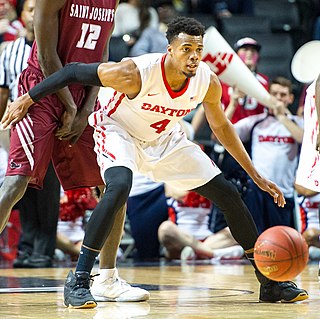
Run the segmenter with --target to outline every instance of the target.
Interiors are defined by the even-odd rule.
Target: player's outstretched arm
[[[212,74],[211,81],[208,91],[203,101],[203,105],[208,122],[213,132],[220,142],[226,149],[237,161],[244,169],[257,185],[258,187],[267,192],[273,197],[274,201],[278,206],[283,207],[285,203],[284,197],[280,189],[272,182],[261,176],[256,170],[240,139],[231,123],[227,118],[220,104],[221,94],[221,86],[216,75]]]
[[[113,88],[116,90],[126,94],[130,97],[134,97],[139,93],[141,85],[141,79],[140,74],[136,66],[132,60],[115,63],[93,63],[89,64],[81,63],[72,63],[68,64],[58,71],[49,76],[33,88],[27,93],[23,95],[13,102],[9,107],[6,115],[1,122],[4,128],[11,124],[14,124],[23,118],[29,108],[33,103],[50,94],[52,94],[65,87],[73,83],[78,83],[89,86],[108,86]]]
[[[3,118],[1,122],[4,128],[11,124],[15,124],[23,118],[31,105],[47,95],[54,93],[72,83],[82,83],[88,85],[101,85],[97,73],[98,63],[93,64],[71,63],[56,72],[52,74],[30,90],[30,91],[17,99],[9,105],[7,114]]]

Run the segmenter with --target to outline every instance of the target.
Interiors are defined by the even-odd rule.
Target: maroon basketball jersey
[[[116,0],[67,0],[60,12],[60,17],[59,38],[57,47],[57,51],[63,65],[72,62],[80,62],[89,63],[101,61],[106,42],[109,37],[113,27],[115,14]],[[33,45],[28,64],[40,70],[37,54],[36,40]]]

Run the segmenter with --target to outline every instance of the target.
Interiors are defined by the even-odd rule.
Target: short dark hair
[[[194,36],[201,36],[203,37],[205,32],[205,28],[200,22],[193,18],[188,17],[178,16],[169,23],[166,35],[167,39],[170,44],[180,33],[183,33]]]
[[[291,80],[288,79],[282,76],[278,76],[271,80],[269,87],[271,87],[271,85],[276,84],[280,85],[289,89],[289,91],[290,95],[293,91],[293,86]]]

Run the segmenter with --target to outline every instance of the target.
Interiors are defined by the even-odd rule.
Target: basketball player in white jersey
[[[32,89],[9,107],[9,112],[3,121],[4,126],[17,122],[34,102],[73,82],[96,86],[108,86],[114,89],[114,95],[105,109],[91,114],[88,122],[94,127],[95,149],[102,176],[106,185],[104,196],[96,207],[87,226],[86,233],[76,269],[77,281],[71,280],[73,274],[70,270],[65,286],[65,302],[75,307],[95,307],[95,301],[91,294],[88,279],[94,261],[110,232],[118,210],[125,204],[130,191],[132,180],[132,172],[138,171],[157,181],[161,181],[184,190],[192,190],[214,202],[223,212],[234,237],[243,248],[256,270],[257,277],[261,284],[259,300],[265,302],[274,302],[278,301],[295,302],[308,298],[308,293],[291,282],[274,282],[263,276],[256,267],[253,258],[253,249],[258,233],[250,213],[244,204],[236,188],[224,178],[220,170],[198,146],[188,140],[180,130],[179,120],[202,102],[210,126],[221,143],[240,164],[259,187],[270,194],[279,206],[284,206],[285,202],[283,195],[277,186],[260,175],[254,167],[232,125],[226,117],[220,105],[221,87],[217,77],[202,60],[204,27],[194,18],[178,17],[168,25],[167,36],[169,44],[167,54],[150,54],[128,59],[118,63],[70,64],[54,74]]]
[[[319,124],[320,112],[320,74],[317,79],[308,87],[304,107],[304,133],[298,169],[297,168],[296,184],[313,191],[320,192],[320,136]]]

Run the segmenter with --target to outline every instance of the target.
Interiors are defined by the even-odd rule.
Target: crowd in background
[[[304,234],[310,248],[310,257],[320,259],[319,226],[319,194],[296,188],[294,183],[303,131],[303,99],[305,87],[287,74],[264,74],[259,71],[264,61],[259,57],[268,44],[256,41],[253,30],[230,44],[257,79],[270,93],[284,104],[283,112],[273,114],[256,100],[235,88],[223,83],[222,105],[250,154],[255,165],[264,176],[277,183],[285,195],[287,204],[285,209],[279,208],[259,190],[214,137],[210,134],[200,105],[195,113],[181,121],[181,127],[190,139],[202,145],[204,150],[215,162],[230,181],[236,185],[253,216],[260,232],[275,225],[286,225],[297,229]],[[133,240],[129,244],[123,241],[122,249],[131,248],[127,254],[119,250],[119,257],[131,257],[143,260],[157,259],[163,257],[170,259],[229,259],[242,258],[244,253],[241,247],[235,242],[221,213],[215,204],[192,192],[182,192],[178,189],[171,189],[161,183],[156,183],[141,175],[135,175],[128,203],[124,237]],[[54,263],[67,258],[74,258],[79,254],[84,228],[91,211],[99,200],[99,190],[86,188],[65,192],[60,187],[54,175],[42,191],[30,189],[14,209],[9,224],[0,238],[0,259],[13,261],[13,266],[21,268],[51,267]],[[207,26],[215,25],[223,35],[223,20],[238,16],[255,17],[255,0],[212,0],[157,0],[151,1],[129,0],[120,2],[115,18],[115,27],[110,43],[110,60],[116,62],[125,57],[157,52],[166,52],[166,24],[177,15],[194,16]],[[33,28],[33,13],[36,0],[0,0],[0,119],[4,114],[7,103],[17,98],[17,80],[26,63],[34,39]],[[317,0],[296,0],[295,4],[301,21],[299,30],[284,31],[302,44],[313,39],[320,40],[320,6]],[[8,132],[2,132],[0,146],[0,185],[4,176],[7,164],[6,152]],[[47,187],[54,188],[50,206],[46,205]],[[55,172],[50,168],[48,175]]]

